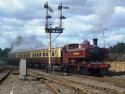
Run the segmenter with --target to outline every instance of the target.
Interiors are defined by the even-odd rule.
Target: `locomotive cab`
[[[68,44],[63,47],[66,51],[74,49],[78,49],[79,48],[79,44]]]
[[[85,47],[84,49],[81,44],[68,44],[64,46],[63,49],[63,63],[66,64],[66,63],[69,64],[74,64],[79,65],[77,64],[86,63],[84,62],[86,58],[87,59],[88,59],[88,55],[89,55],[88,51]]]

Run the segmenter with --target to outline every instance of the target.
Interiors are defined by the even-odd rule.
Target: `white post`
[[[19,76],[21,80],[26,80],[27,78],[27,68],[26,59],[20,59],[20,63],[19,66],[20,64],[19,69],[20,75]]]
[[[49,40],[48,41],[49,43],[48,48],[48,52],[49,50],[48,55],[49,59],[48,60],[48,72],[51,72],[51,33],[47,34],[49,35]]]

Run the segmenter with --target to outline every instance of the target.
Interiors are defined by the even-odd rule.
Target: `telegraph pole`
[[[105,39],[105,30],[107,30],[107,28],[104,28],[103,31],[103,35],[104,47],[106,46]]]
[[[51,37],[51,33],[63,33],[64,28],[62,28],[62,19],[66,18],[62,15],[62,11],[63,7],[65,9],[68,9],[68,7],[64,6],[62,6],[62,2],[61,5],[58,6],[58,10],[60,11],[60,25],[58,27],[54,27],[54,28],[49,26],[48,22],[49,24],[48,20],[51,18],[53,18],[49,15],[49,11],[52,12],[53,11],[51,7],[49,6],[47,0],[44,6],[44,7],[46,10],[46,21],[45,28],[45,32],[48,33],[48,62],[47,71],[50,72],[51,72],[52,68],[51,57],[51,43],[52,45]]]
[[[125,38],[124,34],[125,35],[123,31],[123,44],[124,42]]]
[[[105,30],[103,30],[103,34],[104,46],[105,48],[105,36],[104,33],[105,35]]]

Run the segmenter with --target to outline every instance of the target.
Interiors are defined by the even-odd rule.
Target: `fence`
[[[111,65],[111,68],[109,70],[116,72],[125,72],[125,62],[106,62]]]

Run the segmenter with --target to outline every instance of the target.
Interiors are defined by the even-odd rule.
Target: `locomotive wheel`
[[[89,76],[94,76],[94,75],[98,73],[94,70],[92,69],[89,69]]]
[[[80,75],[89,75],[89,73],[85,67],[82,67],[80,70]]]
[[[104,71],[100,69],[97,71],[97,76],[99,77],[103,77],[104,75]]]

